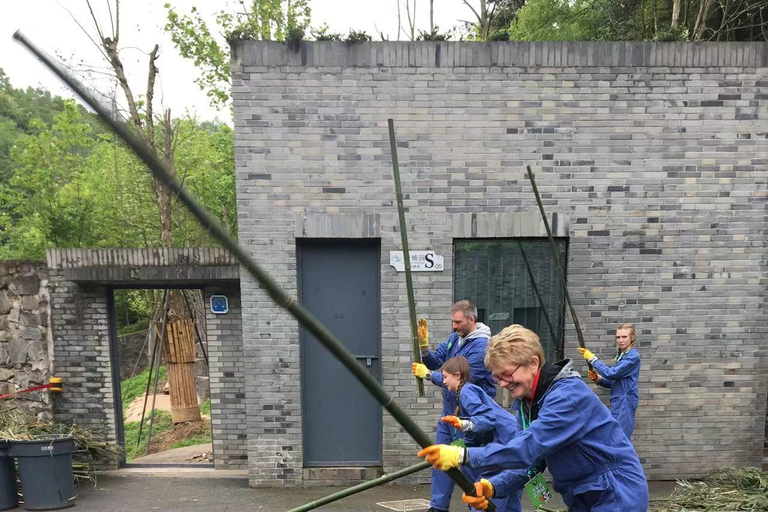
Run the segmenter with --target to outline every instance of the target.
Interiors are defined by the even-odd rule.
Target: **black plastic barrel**
[[[68,437],[63,438],[35,440],[11,441],[11,455],[17,458],[23,498],[26,510],[52,510],[70,507],[76,504],[72,498],[74,491],[72,464],[72,453],[75,449],[74,441]]]
[[[15,462],[10,453],[10,443],[6,440],[0,440],[0,510],[6,510],[18,507],[18,496],[17,491]]]

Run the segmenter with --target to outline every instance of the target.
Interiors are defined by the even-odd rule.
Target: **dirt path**
[[[152,464],[175,463],[185,463],[189,464],[196,463],[212,463],[212,443],[205,443],[151,454],[146,456],[133,459],[130,463]]]

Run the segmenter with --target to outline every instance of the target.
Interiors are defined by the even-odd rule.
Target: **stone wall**
[[[547,211],[565,220],[557,227],[568,240],[568,283],[589,345],[603,358],[613,357],[615,325],[627,321],[636,323],[643,363],[635,444],[650,479],[694,478],[722,465],[759,465],[766,410],[766,189],[768,158],[768,45],[761,43],[694,44],[674,43],[303,43],[297,53],[278,43],[244,42],[234,47],[232,61],[239,227],[240,240],[290,294],[296,295],[296,237],[380,237],[382,250],[382,382],[388,392],[429,432],[439,416],[437,389],[428,386],[426,398],[416,398],[409,365],[410,351],[404,279],[388,266],[388,251],[400,249],[386,118],[395,120],[411,250],[432,249],[445,256],[445,273],[414,275],[418,312],[432,322],[435,341],[448,336],[455,238],[544,237],[524,166],[533,165]],[[298,327],[248,276],[241,278],[247,397],[251,485],[302,484],[301,417]],[[386,413],[384,417],[384,471],[412,464],[415,445]],[[567,318],[565,357],[578,357],[573,327]],[[276,406],[283,410],[280,436],[269,422]]]
[[[50,376],[50,357],[52,340],[49,317],[49,300],[47,268],[43,262],[21,261],[0,261],[0,394],[6,394],[38,385],[47,384]],[[14,403],[42,420],[52,419],[52,399],[47,389],[18,395]]]

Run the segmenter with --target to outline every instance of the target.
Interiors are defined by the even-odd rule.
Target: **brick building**
[[[600,43],[303,43],[298,52],[278,43],[242,42],[234,47],[232,66],[240,240],[282,285],[317,313],[379,378],[388,392],[430,433],[439,414],[439,390],[427,385],[427,398],[418,398],[410,371],[411,351],[404,275],[390,265],[391,253],[400,249],[386,118],[394,118],[411,248],[443,256],[444,270],[413,274],[418,314],[429,318],[435,343],[448,337],[450,303],[462,297],[474,300],[494,332],[514,321],[536,326],[554,356],[578,357],[571,318],[563,318],[561,291],[552,277],[550,250],[523,167],[532,165],[567,265],[568,286],[589,344],[602,358],[612,357],[614,326],[625,321],[636,323],[643,362],[635,444],[650,479],[697,477],[718,466],[761,464],[766,408],[766,189],[768,158],[768,44]],[[415,443],[353,384],[341,386],[348,375],[241,271],[243,357],[250,479],[252,485],[287,485],[352,480],[414,464]],[[529,290],[517,240],[531,253],[536,276],[557,331],[553,341]]]

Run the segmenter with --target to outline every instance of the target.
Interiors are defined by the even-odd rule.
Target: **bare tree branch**
[[[111,25],[113,39],[117,37],[117,34],[115,32],[115,25],[112,13],[111,6],[109,0],[105,0],[109,14],[110,23]]]
[[[65,7],[62,3],[57,1],[57,4],[69,14],[72,19],[86,36],[96,47],[105,59],[109,60],[108,56],[104,53],[103,49],[99,43],[95,41],[89,33],[85,28],[72,13],[70,10]]]
[[[97,19],[91,5],[90,0],[86,0],[86,3],[88,7],[98,35],[101,40],[104,40],[104,37],[101,31],[101,29]]]
[[[153,113],[154,87],[158,69],[155,63],[158,57],[159,46],[156,44],[150,53],[149,57],[147,89],[146,92],[146,117],[145,121],[147,129],[147,142],[153,150],[156,148],[155,141],[155,135]]]

